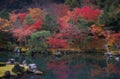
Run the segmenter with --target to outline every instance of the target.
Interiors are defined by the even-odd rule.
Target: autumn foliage
[[[30,28],[27,28],[33,30],[36,29],[34,30],[41,29],[42,21],[43,20],[38,20],[38,21],[31,25]]]
[[[119,29],[120,22],[119,24],[120,16],[120,11],[119,7],[115,8],[114,7],[116,6],[112,6],[113,5],[115,1],[113,3],[111,8],[108,4],[104,5],[104,3],[106,3],[110,1],[111,0],[57,0],[60,1],[67,1],[69,5],[61,4],[51,4],[46,6],[42,5],[44,6],[39,5],[43,8],[37,8],[37,7],[37,3],[36,6],[31,6],[36,8],[32,8],[21,10],[16,10],[9,13],[9,19],[6,19],[0,18],[0,32],[6,32],[10,33],[11,37],[16,39],[11,42],[12,41],[8,42],[11,44],[15,43],[20,45],[20,47],[24,46],[26,47],[28,46],[30,50],[27,54],[33,55],[34,53],[32,52],[38,53],[31,58],[33,58],[37,55],[41,54],[40,56],[41,58],[47,56],[48,52],[52,50],[53,55],[52,54],[52,58],[48,57],[44,62],[48,61],[46,65],[46,69],[44,69],[48,72],[44,74],[46,74],[53,73],[57,79],[111,79],[117,79],[113,77],[117,75],[119,76],[120,74],[119,62],[115,62],[120,60],[120,58],[118,55],[114,55],[110,58],[110,62],[114,62],[114,64],[109,63],[103,56],[103,53],[109,53],[106,46],[110,49],[110,53],[120,49],[120,27]],[[60,54],[54,53],[54,50],[56,53],[59,49]],[[98,53],[100,52],[102,52],[102,58]],[[85,52],[85,55],[81,54],[75,54],[78,53],[82,53]],[[37,1],[46,1],[44,0],[36,0]],[[54,0],[46,0],[47,1],[56,1]],[[105,8],[101,8],[101,6],[105,6]],[[94,54],[94,51],[96,54],[97,52],[97,56]],[[99,4],[100,2],[100,6],[96,6]],[[100,61],[99,58],[96,58],[98,56],[101,60]],[[91,58],[95,58],[95,60],[91,59]],[[113,30],[113,28],[115,29],[117,30]],[[13,2],[13,0],[10,1]],[[116,52],[119,53],[119,51]],[[93,55],[93,57],[90,56]],[[31,59],[30,62],[32,62]],[[92,4],[95,3],[94,5]],[[77,6],[79,7],[74,7]],[[88,54],[90,53],[91,55]],[[55,59],[57,60],[52,60]],[[46,63],[41,63],[44,64]],[[93,64],[88,64],[91,63]]]
[[[4,31],[9,29],[11,24],[7,19],[0,18],[0,30],[3,30]]]
[[[22,13],[18,13],[18,14],[14,12],[13,11],[10,15],[10,21],[14,24],[15,24],[17,23],[18,25],[17,21],[18,23],[19,21],[19,25],[18,26],[16,25],[16,26],[13,25],[15,28],[12,29],[13,36],[18,39],[16,40],[19,41],[24,41],[24,39],[28,36],[29,36],[34,32],[41,29],[42,21],[42,19],[40,18],[42,15],[43,10],[42,12],[42,10],[38,8],[33,8],[35,9],[30,8],[29,11],[29,12]],[[31,15],[33,20],[34,18],[36,21],[30,25],[26,25],[24,24],[25,18],[26,17],[28,16],[26,15]],[[19,28],[17,27],[19,26],[21,26]]]
[[[20,29],[16,29],[12,31],[14,37],[17,38],[17,41],[25,41],[25,39],[26,37],[31,35],[33,33],[29,30]]]
[[[100,17],[101,11],[100,9],[94,9],[88,6],[85,6],[81,8],[74,8],[73,12],[71,13],[71,17],[74,18],[72,19],[76,21],[78,18],[79,17],[80,17],[85,20],[90,21],[94,21],[98,20],[99,15]]]
[[[68,6],[63,4],[58,4],[60,5],[54,5],[54,7],[55,7],[53,11],[55,12],[53,13],[57,16],[55,17],[62,17],[66,15],[67,13],[68,10],[69,12],[69,7]]]
[[[96,46],[98,43],[99,47],[103,47],[101,43],[99,43],[99,39],[105,42],[103,42],[103,43],[111,45],[111,46],[115,44],[117,40],[118,43],[119,41],[120,34],[118,33],[113,32],[110,30],[104,30],[104,27],[107,27],[103,24],[99,24],[99,18],[102,14],[103,13],[101,9],[87,5],[70,9],[70,7],[66,5],[60,4],[58,5],[54,5],[54,7],[52,10],[54,15],[53,16],[49,15],[55,20],[56,24],[55,26],[54,23],[50,22],[50,27],[49,26],[49,22],[46,21],[46,14],[50,14],[46,12],[45,9],[35,8],[30,8],[26,11],[17,13],[18,12],[13,11],[8,15],[10,15],[9,20],[6,20],[0,19],[1,25],[0,29],[6,28],[10,30],[13,35],[19,42],[23,41],[28,40],[27,37],[31,36],[31,34],[40,31],[44,29],[42,28],[47,28],[44,26],[47,22],[48,23],[47,26],[48,28],[43,30],[47,30],[52,29],[52,24],[56,27],[52,32],[52,34],[50,37],[46,37],[47,41],[46,44],[52,48],[69,48],[71,43],[78,47],[83,47],[86,45],[90,45],[86,43],[88,43],[88,41]],[[86,2],[86,3],[90,1],[88,0],[84,1]],[[8,26],[12,26],[10,27],[8,28]],[[84,45],[84,46],[80,46],[80,45]],[[90,46],[85,46],[87,47],[89,47]],[[48,20],[50,19],[48,18],[47,18]]]
[[[18,16],[21,22],[23,22],[27,14],[28,13],[19,13]]]
[[[47,44],[51,46],[51,48],[67,48],[68,46],[67,40],[62,39],[54,37],[48,37],[48,39]]]

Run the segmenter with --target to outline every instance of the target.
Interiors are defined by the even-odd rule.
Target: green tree
[[[47,49],[46,38],[47,37],[51,35],[50,32],[51,31],[47,31],[41,30],[43,31],[39,31],[32,34],[30,40],[29,39],[29,43],[31,46],[32,50],[37,51],[35,52],[41,51],[45,51]]]
[[[98,22],[99,24],[103,24],[107,27],[105,28],[116,31],[120,31],[120,26],[119,28],[120,24],[120,7],[118,7],[114,9],[110,9],[109,11],[105,10],[104,9],[103,13],[99,18]]]
[[[25,68],[20,66],[19,63],[17,63],[13,66],[15,67],[11,70],[14,72],[18,74],[22,74],[24,72]]]
[[[5,9],[4,9],[0,11],[0,17],[3,18],[8,19],[9,17],[9,10]]]
[[[58,25],[56,21],[49,15],[46,15],[45,19],[43,20],[42,29],[48,31],[50,31],[52,33],[55,31]]]
[[[88,29],[91,25],[95,23],[96,22],[91,21],[87,21],[81,18],[79,18],[77,23],[77,27],[81,30],[88,30]]]
[[[83,0],[65,0],[65,4],[66,4],[73,8],[76,7],[80,7],[80,2]]]
[[[98,6],[104,10],[108,10],[107,11],[111,10],[111,11],[119,6],[120,2],[120,0],[95,0],[97,6]]]
[[[26,16],[24,20],[24,24],[29,25],[33,24],[36,20],[33,20],[31,15],[30,14]]]

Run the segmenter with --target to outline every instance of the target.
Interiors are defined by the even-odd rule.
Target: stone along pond
[[[39,70],[43,71],[43,74],[41,75],[36,75],[32,73],[28,74],[26,74],[19,76],[16,78],[14,79],[120,79],[120,62],[115,60],[116,59],[112,58],[108,61],[106,63],[106,58],[101,54],[93,54],[95,53],[90,54],[86,53],[88,54],[74,54],[64,55],[61,57],[57,57],[49,55],[37,55],[33,58],[29,57],[24,58],[29,62],[27,63],[35,63],[37,66]],[[4,55],[0,55],[0,61],[3,62],[7,61],[10,56],[9,55],[4,53]],[[23,57],[16,58],[18,57],[14,57],[16,60],[17,61],[21,62],[22,58]]]

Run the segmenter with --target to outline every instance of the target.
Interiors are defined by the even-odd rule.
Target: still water
[[[39,55],[38,57],[38,55],[34,58],[25,58],[31,63],[36,63],[39,70],[43,71],[45,73],[42,75],[26,74],[24,75],[19,77],[18,79],[120,79],[120,63],[119,61],[115,61],[114,58],[111,58],[109,62],[106,62],[106,57],[105,59],[104,55],[96,54],[71,54],[69,55],[65,55],[59,58],[60,57],[48,56],[43,56]]]

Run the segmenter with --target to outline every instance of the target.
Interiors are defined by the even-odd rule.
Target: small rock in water
[[[115,57],[115,60],[118,61],[119,61],[119,57]]]
[[[44,73],[42,72],[37,70],[38,71],[34,71],[36,72],[34,73],[39,75]]]

